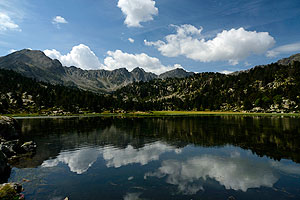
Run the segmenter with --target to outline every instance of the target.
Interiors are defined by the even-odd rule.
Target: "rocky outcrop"
[[[287,58],[284,58],[276,62],[279,64],[283,65],[287,65],[291,64],[296,61],[299,62],[300,62],[300,53],[296,54],[295,54]]]
[[[7,163],[7,159],[5,155],[0,151],[0,183],[6,182],[10,175],[10,173],[11,169]]]
[[[20,134],[20,127],[16,121],[15,119],[8,117],[4,116],[0,116],[0,138],[4,139],[5,140],[10,140],[18,138]]]
[[[11,200],[16,199],[21,200],[19,199],[24,199],[24,195],[22,194],[20,194],[23,190],[22,186],[20,184],[16,183],[7,183],[0,185],[0,199],[3,200]]]
[[[27,142],[23,143],[22,141],[18,140],[13,140],[9,141],[5,141],[0,144],[0,151],[4,154],[7,159],[13,159],[21,155],[21,154],[25,154],[33,152],[36,148],[36,144],[32,141]]]
[[[20,127],[16,120],[12,118],[3,116],[0,116],[0,183],[6,182],[9,177],[11,169],[8,163],[12,160],[18,159],[19,158],[25,155],[34,153],[36,148],[36,144],[33,141],[25,142],[19,139],[20,135]]]
[[[194,72],[188,72],[181,68],[179,68],[169,71],[166,72],[159,75],[159,78],[163,79],[170,78],[183,78],[191,76],[195,74]]]

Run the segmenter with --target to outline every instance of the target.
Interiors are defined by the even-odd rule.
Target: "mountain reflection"
[[[296,162],[300,162],[300,118],[262,117],[222,116],[201,116],[203,117],[175,118],[103,118],[96,117],[90,118],[70,118],[48,119],[27,119],[19,120],[22,126],[23,136],[26,140],[35,140],[38,145],[36,154],[30,159],[25,159],[13,165],[20,168],[25,167],[36,167],[42,164],[46,165],[55,164],[55,162],[71,163],[78,162],[78,167],[80,162],[73,159],[77,159],[75,155],[81,156],[80,160],[87,155],[88,163],[92,163],[96,158],[96,154],[102,153],[103,154],[108,166],[117,167],[131,163],[139,163],[142,165],[152,160],[157,160],[160,154],[167,151],[175,151],[173,147],[177,150],[191,144],[204,147],[218,147],[228,145],[232,145],[247,149],[260,156],[267,156],[276,160],[279,160],[283,158],[290,159]],[[88,167],[83,163],[79,170],[74,168],[77,174]],[[83,147],[87,147],[86,152],[78,152]],[[106,146],[115,147],[105,149]],[[51,161],[44,162],[46,159]]]

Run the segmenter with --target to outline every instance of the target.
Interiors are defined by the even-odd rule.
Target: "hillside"
[[[0,69],[0,114],[13,113],[29,113],[52,114],[64,114],[79,113],[84,111],[95,112],[101,112],[104,108],[110,109],[112,105],[114,105],[115,100],[109,95],[103,95],[81,90],[80,89],[67,87],[60,85],[54,85],[43,82],[39,82],[30,78],[25,77],[11,70],[6,70]]]
[[[126,82],[126,74],[147,81],[133,82],[126,86],[121,88],[110,94],[103,94],[95,93],[80,89],[75,86],[65,86],[59,83],[60,77],[55,79],[55,73],[50,73],[56,69],[63,74],[73,70],[73,75],[80,72],[79,68],[72,67],[68,68],[60,66],[58,61],[49,59],[43,60],[44,56],[39,57],[28,58],[32,65],[21,65],[18,63],[26,63],[22,54],[20,60],[15,60],[15,65],[8,66],[19,66],[18,70],[27,70],[31,69],[30,74],[45,73],[46,70],[39,72],[39,66],[35,63],[44,63],[43,69],[47,69],[48,74],[43,76],[45,83],[37,79],[28,78],[11,70],[0,69],[0,113],[20,113],[63,114],[80,113],[85,111],[90,112],[97,112],[118,110],[121,111],[132,111],[137,110],[141,111],[160,110],[210,110],[233,111],[266,112],[274,112],[278,113],[287,112],[299,112],[300,104],[300,62],[292,59],[296,56],[290,56],[288,65],[283,65],[278,62],[263,66],[258,66],[248,70],[234,73],[228,75],[210,72],[194,74],[181,78],[152,79],[151,74],[145,73],[142,69],[137,68],[130,72],[125,69],[121,69],[113,71],[114,73],[106,71],[83,71],[86,75],[85,79],[87,83],[94,81],[91,77],[99,76],[99,73],[110,73],[110,76],[117,80],[120,84]],[[55,84],[51,84],[49,80],[56,80]],[[168,76],[172,76],[172,71]],[[77,77],[82,77],[78,73]],[[185,76],[180,69],[181,73]]]
[[[188,77],[180,79],[176,78],[161,80],[157,79],[146,82],[134,83],[120,89],[114,93],[118,98],[123,100],[124,109],[135,110],[207,110],[240,111],[263,112],[299,112],[300,104],[300,62],[294,61],[286,65],[275,63],[264,66],[258,66],[246,71],[235,73],[228,75],[217,73],[201,73]]]
[[[97,93],[108,93],[127,85],[132,82],[147,81],[158,78],[160,77],[154,73],[146,72],[140,68],[136,68],[130,72],[124,68],[117,69],[112,71],[104,70],[83,70],[74,66],[68,67],[63,66],[58,60],[49,58],[41,51],[24,49],[0,58],[0,69],[14,70],[24,76],[31,78],[38,79],[36,80],[54,84],[58,84],[66,86],[70,86]],[[163,76],[163,78],[172,77],[183,77],[194,74],[193,73],[189,73],[182,70],[174,70],[169,73],[167,71]]]

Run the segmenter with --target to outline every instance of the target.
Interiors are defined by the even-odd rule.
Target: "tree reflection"
[[[23,134],[24,138],[36,141],[38,146],[36,154],[30,159],[25,159],[13,164],[17,167],[35,167],[41,165],[44,160],[55,159],[62,151],[75,149],[84,146],[91,146],[98,147],[112,146],[118,149],[127,149],[129,144],[133,149],[138,149],[143,148],[146,144],[161,141],[169,145],[179,148],[183,147],[189,144],[206,147],[218,147],[226,145],[233,145],[245,149],[249,149],[254,153],[260,156],[267,156],[274,159],[279,160],[283,158],[290,159],[296,162],[300,163],[300,119],[296,118],[264,117],[234,116],[203,116],[201,117],[191,117],[187,118],[179,117],[151,118],[106,118],[94,117],[90,118],[30,119],[19,120],[22,126]]]

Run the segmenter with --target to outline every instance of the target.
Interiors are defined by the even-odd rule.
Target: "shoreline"
[[[60,115],[50,115],[28,114],[2,114],[0,115],[5,116],[12,117],[18,119],[23,119],[30,118],[34,119],[43,118],[66,118],[89,117],[184,117],[207,116],[275,116],[296,117],[300,117],[300,113],[251,113],[241,112],[219,111],[152,111],[144,112],[136,111],[138,112],[118,113],[88,113],[82,114]]]

